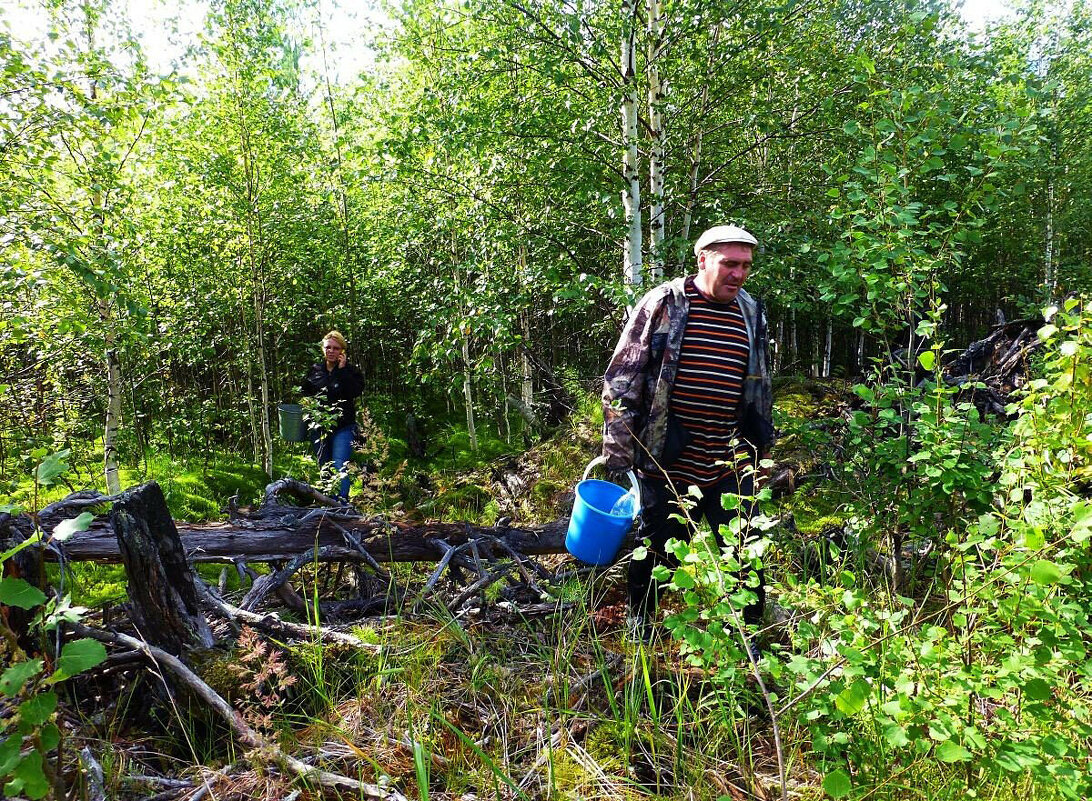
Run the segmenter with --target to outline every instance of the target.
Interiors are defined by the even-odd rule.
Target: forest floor
[[[765,504],[773,526],[764,560],[771,589],[761,660],[751,665],[730,634],[717,655],[679,629],[674,637],[661,621],[687,613],[686,592],[666,593],[656,640],[648,646],[629,640],[625,628],[624,577],[630,554],[604,570],[564,571],[569,556],[544,557],[545,566],[568,579],[549,588],[533,611],[496,603],[500,586],[484,588],[479,607],[463,615],[419,597],[382,615],[339,626],[377,649],[272,641],[247,628],[233,643],[227,628],[216,631],[224,643],[194,661],[195,673],[237,709],[249,726],[308,764],[413,798],[678,799],[822,798],[830,791],[812,753],[812,733],[786,703],[802,688],[782,667],[794,658],[793,631],[815,611],[802,606],[803,587],[832,581],[847,558],[835,549],[841,528],[840,497],[847,489],[829,467],[837,457],[834,429],[849,400],[844,386],[807,382],[780,388],[777,413],[782,438],[774,457],[795,472],[795,494]],[[72,681],[61,707],[66,770],[78,799],[95,797],[74,757],[85,747],[103,769],[104,798],[172,800],[357,798],[306,784],[241,745],[201,701],[124,653]],[[374,474],[356,500],[366,513],[381,512],[392,519],[460,519],[490,526],[500,516],[524,525],[565,517],[582,467],[599,449],[599,420],[586,414],[534,448],[467,471],[426,475],[398,467]],[[89,600],[121,590],[117,568],[76,566],[70,585]],[[296,587],[304,597],[336,591],[346,575],[335,566],[316,564],[296,574]],[[421,586],[435,566],[403,564],[390,568],[397,581]],[[231,572],[224,598],[235,600],[244,590]],[[890,787],[882,797],[927,797]],[[206,579],[215,583],[216,571],[202,567]],[[1038,792],[1025,784],[1025,798]]]

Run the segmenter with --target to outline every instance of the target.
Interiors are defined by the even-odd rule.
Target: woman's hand
[[[346,352],[342,351],[338,359],[337,366],[340,368],[344,368],[347,363],[347,357]]]

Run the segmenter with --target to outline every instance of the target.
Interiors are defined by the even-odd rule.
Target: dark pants
[[[653,568],[660,563],[675,568],[677,561],[664,550],[666,542],[673,538],[689,542],[693,532],[690,526],[674,517],[680,513],[677,497],[687,497],[685,487],[677,487],[665,480],[641,477],[640,484],[642,499],[642,521],[637,537],[649,539],[649,552],[645,559],[631,561],[627,579],[630,608],[635,612],[646,613],[656,611],[657,589],[652,578]],[[745,498],[753,495],[753,477],[731,474],[717,484],[702,490],[702,496],[689,511],[689,519],[696,523],[704,518],[715,534],[719,544],[736,539],[728,523],[740,513],[748,520],[754,512],[755,503]],[[758,587],[752,588],[758,599],[743,609],[743,620],[749,624],[761,623],[765,602],[764,570],[758,569]],[[721,498],[726,493],[744,496],[739,509],[723,509]],[[738,535],[740,545],[747,535],[746,525]],[[741,580],[752,571],[744,570]]]

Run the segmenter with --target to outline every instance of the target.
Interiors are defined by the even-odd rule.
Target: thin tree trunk
[[[498,434],[506,443],[511,444],[511,434],[508,417],[508,406],[506,400],[508,395],[506,370],[507,370],[503,353],[499,353],[497,362],[499,370],[501,385],[501,389],[499,397],[498,420]]]
[[[833,317],[828,317],[827,321],[825,339],[823,363],[823,378],[829,378],[831,374],[832,360],[833,326]]]
[[[664,264],[663,242],[665,237],[664,208],[664,139],[663,120],[661,111],[664,98],[664,88],[661,83],[658,64],[663,41],[663,20],[660,0],[648,0],[648,63],[647,67],[649,84],[648,95],[650,151],[649,163],[650,195],[649,245],[651,262],[650,271],[652,283],[657,284],[662,280]]]
[[[789,348],[791,355],[791,362],[797,365],[796,369],[799,369],[800,356],[798,342],[798,332],[795,308],[790,310],[790,335]]]
[[[260,414],[262,441],[262,464],[264,472],[272,478],[273,474],[273,449],[270,407],[271,402],[270,391],[270,379],[265,350],[264,326],[259,326],[257,332],[258,336],[257,357],[259,364],[261,387],[261,405]],[[256,319],[264,319],[264,290],[260,294],[263,314],[256,314]]]
[[[531,323],[532,309],[525,309],[521,314],[521,327],[523,339],[523,346],[520,350],[521,380],[520,393],[521,400],[527,409],[533,409],[534,403],[534,376],[533,367],[530,357],[530,352],[532,345],[532,327]],[[525,244],[521,244],[518,249],[518,260],[521,280],[525,282],[528,268],[527,249]]]
[[[104,443],[104,469],[107,492],[112,495],[121,492],[121,487],[117,456],[117,439],[121,416],[121,370],[117,350],[109,345],[106,350],[108,399],[103,439]],[[100,299],[100,306],[108,302]]]
[[[819,342],[819,327],[817,322],[811,327],[812,333],[811,363],[809,373],[811,377],[816,378],[822,377],[821,366],[821,360]]]
[[[478,449],[473,402],[470,355],[469,350],[469,335],[464,334],[461,341],[464,370],[464,377],[463,388],[469,439],[472,452],[477,453]]]
[[[109,299],[97,294],[99,290],[95,290],[97,309],[104,334],[107,381],[107,405],[104,423],[103,443],[104,475],[108,493],[112,495],[121,491],[117,453],[117,441],[121,418],[121,376],[120,361],[116,347],[116,328],[112,309]],[[105,253],[105,201],[102,190],[96,186],[91,195],[92,216],[97,244]],[[88,42],[88,52],[94,52],[94,39],[90,12],[84,9],[87,14],[86,34]],[[90,82],[90,99],[97,100],[97,84],[93,78]]]
[[[1053,215],[1055,200],[1055,182],[1054,182],[1052,171],[1047,183],[1046,232],[1045,236],[1044,271],[1044,285],[1047,303],[1053,302],[1056,292],[1056,280],[1054,261],[1054,234]],[[1056,146],[1052,150],[1052,156],[1056,156]]]
[[[254,160],[250,130],[242,100],[242,89],[240,85],[237,97],[237,108],[247,203],[246,214],[247,248],[250,268],[252,301],[254,312],[254,331],[261,397],[261,405],[258,416],[260,423],[260,462],[264,471],[271,477],[273,472],[273,452],[270,413],[270,381],[267,361],[264,326],[265,304],[266,262],[261,214],[259,210],[261,180],[258,167]]]
[[[252,373],[248,364],[246,369],[247,389],[246,395],[251,431],[253,450],[253,463],[257,465],[262,463],[261,438],[258,422],[257,412],[255,408],[254,399],[255,393]]]
[[[780,315],[776,327],[776,337],[773,344],[773,371],[776,375],[781,372],[784,356],[784,333],[785,329],[784,320]]]
[[[623,0],[623,9],[621,52],[621,73],[623,89],[622,116],[623,172],[626,183],[623,200],[627,232],[623,269],[625,282],[635,287],[642,283],[642,229],[640,184],[638,168],[638,96],[636,76],[636,22],[637,0]]]

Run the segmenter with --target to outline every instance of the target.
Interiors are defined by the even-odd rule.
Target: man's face
[[[753,247],[743,243],[717,243],[701,251],[697,258],[698,272],[696,279],[697,287],[702,293],[718,302],[726,303],[733,300],[749,275],[753,260]]]

